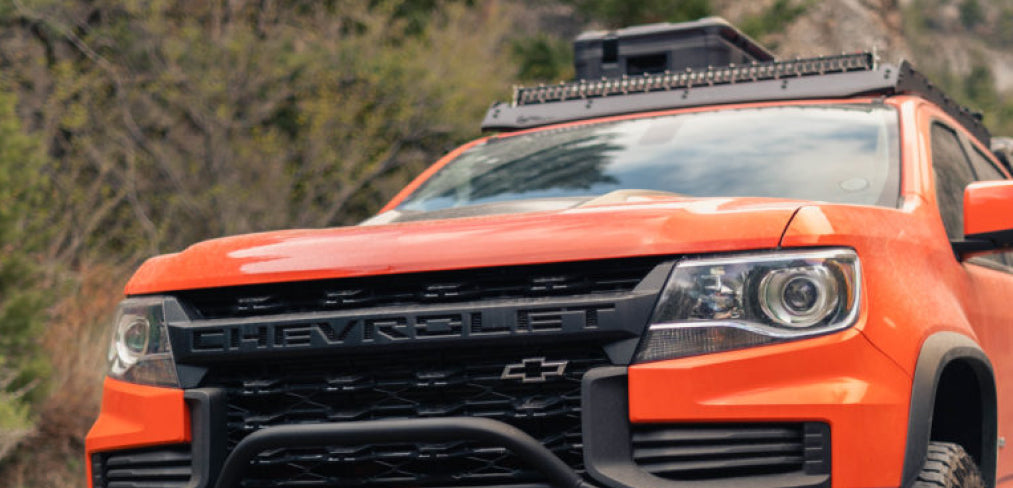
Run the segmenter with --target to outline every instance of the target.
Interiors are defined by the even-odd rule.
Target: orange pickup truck
[[[416,179],[375,216],[356,227],[280,231],[215,239],[148,260],[129,281],[115,320],[101,413],[87,438],[88,477],[91,488],[334,487],[430,488],[1013,487],[1013,450],[1004,446],[1013,429],[1013,182],[1008,165],[991,152],[989,134],[975,115],[954,103],[906,63],[882,64],[869,52],[779,61],[719,18],[583,34],[576,42],[578,81],[516,90],[513,102],[492,105],[482,126],[494,134],[456,149]]]

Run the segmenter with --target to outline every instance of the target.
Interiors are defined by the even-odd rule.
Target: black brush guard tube
[[[592,488],[580,476],[538,441],[519,429],[505,423],[491,419],[467,417],[447,417],[443,418],[363,421],[278,426],[265,428],[249,435],[241,441],[227,458],[215,488],[237,488],[248,465],[258,454],[266,450],[288,447],[321,447],[345,444],[412,442],[426,441],[439,442],[458,440],[478,441],[507,448],[523,461],[546,476],[548,482],[556,488]]]

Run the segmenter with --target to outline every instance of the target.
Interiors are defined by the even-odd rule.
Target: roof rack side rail
[[[913,68],[911,64],[906,61],[902,61],[899,68],[900,74],[897,81],[896,94],[910,94],[917,95],[937,105],[974,135],[985,147],[991,147],[991,134],[982,122],[982,114],[959,104],[948,96],[938,87],[933,84],[922,74]]]

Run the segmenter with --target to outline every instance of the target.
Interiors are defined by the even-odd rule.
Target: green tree
[[[961,21],[965,28],[971,29],[982,23],[985,19],[985,14],[983,9],[978,0],[964,0],[959,6],[959,12]]]
[[[55,184],[60,191],[57,231],[52,240],[51,256],[64,262],[111,254],[135,260],[155,253],[178,250],[195,241],[215,236],[295,226],[314,227],[354,223],[376,210],[395,189],[453,145],[478,134],[478,123],[491,100],[506,98],[515,69],[502,47],[519,6],[504,2],[416,1],[289,0],[275,3],[182,1],[178,2],[91,2],[71,0],[20,1],[3,24],[11,33],[0,44],[0,57],[26,97],[25,112],[39,122],[48,151],[56,156]]]
[[[765,35],[782,31],[792,22],[804,13],[809,7],[809,3],[798,3],[791,0],[776,0],[771,6],[759,14],[746,18],[741,25],[743,32],[755,38],[761,38]]]
[[[995,29],[994,30],[994,35],[998,44],[1005,47],[1013,46],[1013,8],[1007,7],[1002,9],[997,20]]]
[[[575,6],[580,13],[611,28],[616,28],[639,24],[661,22],[679,22],[697,19],[711,15],[712,11],[709,0],[646,0],[640,1],[618,0],[567,0],[567,2]]]
[[[572,43],[566,40],[556,38],[543,34],[531,37],[527,37],[514,40],[512,44],[512,52],[517,68],[517,77],[523,81],[533,81],[552,82],[573,78],[573,64]]]
[[[38,140],[24,131],[15,110],[15,97],[8,91],[0,90],[0,460],[33,429],[29,414],[29,401],[41,398],[42,390],[40,383],[46,372],[46,363],[39,353],[38,340],[46,305],[45,296],[40,287],[41,273],[36,252],[44,236],[45,211],[42,205],[45,157]]]

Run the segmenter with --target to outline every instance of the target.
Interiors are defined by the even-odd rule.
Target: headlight
[[[860,263],[854,251],[847,249],[828,249],[812,251],[757,253],[707,259],[682,260],[672,272],[652,317],[651,324],[638,349],[636,361],[643,362],[723,351],[823,334],[852,326],[857,318],[860,292]]]
[[[109,376],[121,380],[146,385],[179,387],[175,364],[173,360],[164,318],[163,303],[164,299],[160,297],[129,298],[120,303],[114,322],[113,335],[109,350]]]

